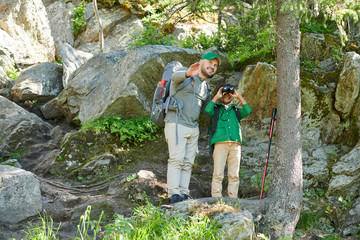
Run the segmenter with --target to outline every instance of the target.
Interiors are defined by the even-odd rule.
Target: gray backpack
[[[158,83],[154,93],[153,99],[152,110],[150,114],[150,118],[153,123],[159,126],[166,126],[164,121],[166,114],[169,109],[176,111],[177,115],[180,115],[183,107],[183,102],[173,97],[176,93],[176,92],[180,90],[190,83],[191,79],[189,78],[182,82],[177,88],[175,92],[170,97],[169,94],[171,82],[171,77],[174,72],[182,66],[181,62],[175,61],[171,61],[165,68],[164,72],[162,76],[162,80]]]

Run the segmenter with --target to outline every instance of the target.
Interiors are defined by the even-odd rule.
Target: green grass
[[[175,239],[218,239],[219,228],[215,221],[210,221],[209,217],[202,217],[192,216],[188,217],[178,216],[172,216],[164,212],[159,208],[148,203],[147,205],[138,207],[134,209],[134,215],[130,218],[126,218],[121,215],[116,215],[113,223],[106,226],[106,235],[111,239]]]
[[[194,239],[203,239],[205,240],[218,239],[220,235],[219,227],[215,221],[211,221],[208,217],[188,216],[179,216],[169,215],[159,208],[149,203],[145,205],[134,208],[134,213],[132,217],[126,217],[116,214],[112,222],[104,226],[102,219],[103,212],[100,214],[99,219],[95,221],[90,219],[91,208],[89,205],[84,214],[80,217],[80,221],[77,227],[77,232],[73,239],[75,240],[92,239],[109,239],[116,240],[121,239],[126,240],[135,239],[139,240],[162,239],[177,239],[181,240]],[[24,231],[26,234],[24,240],[43,240],[58,239],[57,234],[61,226],[55,228],[52,219],[45,214],[43,217],[40,214],[41,224],[37,224],[29,223],[29,227]]]

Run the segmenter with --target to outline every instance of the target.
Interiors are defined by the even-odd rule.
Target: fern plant
[[[135,145],[136,146],[141,143],[147,140],[152,140],[158,137],[156,131],[161,128],[151,123],[150,117],[135,118],[124,120],[122,118],[119,114],[114,116],[106,116],[100,119],[94,120],[89,121],[82,125],[81,130],[106,131],[114,135],[121,144],[125,146]]]

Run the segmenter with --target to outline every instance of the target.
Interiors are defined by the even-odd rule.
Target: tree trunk
[[[295,12],[284,11],[280,11],[282,5],[287,2],[296,2],[292,0],[277,0],[276,5],[277,12],[276,23],[277,45],[277,118],[275,129],[276,144],[274,162],[272,171],[270,187],[268,196],[261,200],[237,199],[221,198],[225,203],[236,204],[241,209],[245,209],[251,212],[258,219],[262,218],[259,223],[260,228],[259,231],[270,235],[271,239],[286,238],[292,238],[301,211],[303,183],[302,172],[301,121],[301,104],[299,55],[300,53],[300,39],[299,22]],[[186,205],[190,208],[202,203],[214,203],[218,201],[218,198],[205,198],[192,201],[183,202],[182,205]]]
[[[276,6],[277,12],[276,22],[277,44],[277,107],[278,111],[277,124],[275,129],[276,139],[275,157],[273,166],[272,179],[268,197],[271,203],[266,214],[266,219],[271,230],[269,234],[276,238],[283,237],[288,237],[292,238],[300,214],[302,201],[302,158],[301,135],[301,105],[299,56],[300,50],[300,39],[299,22],[295,12],[284,11],[280,11],[281,5],[291,0],[277,0]]]

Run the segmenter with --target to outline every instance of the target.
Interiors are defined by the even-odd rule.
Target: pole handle
[[[277,108],[273,108],[272,113],[272,118],[275,119],[276,111],[277,113]]]

